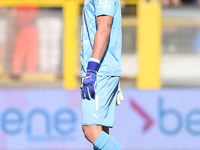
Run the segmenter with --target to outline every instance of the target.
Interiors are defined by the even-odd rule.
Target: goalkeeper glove
[[[120,82],[118,88],[117,98],[116,105],[119,106],[120,105],[120,101],[123,101],[124,99],[123,94],[122,96],[122,92],[120,86]]]
[[[82,87],[82,93],[84,97],[90,100],[91,98],[95,98],[96,89],[97,73],[97,72],[99,68],[99,63],[95,61],[91,61],[91,59],[88,63],[87,72],[83,80]]]

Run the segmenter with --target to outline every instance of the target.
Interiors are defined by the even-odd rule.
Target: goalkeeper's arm
[[[103,56],[105,52],[110,36],[111,31],[112,21],[113,18],[110,16],[102,15],[104,16],[99,16],[96,18],[97,22],[97,30],[94,41],[92,57],[93,58],[100,60]]]
[[[94,41],[93,50],[92,55],[87,67],[87,72],[85,76],[83,81],[82,90],[83,96],[87,98],[88,99],[94,98],[95,97],[96,89],[97,71],[98,73],[99,66],[100,61],[104,54],[110,37],[111,28],[112,24],[112,18],[111,16],[107,16],[103,15],[105,16],[98,16],[96,20],[97,20],[97,30]]]

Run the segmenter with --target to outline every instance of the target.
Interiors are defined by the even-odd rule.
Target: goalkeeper
[[[85,0],[83,11],[82,22],[82,36],[81,40],[82,44],[81,53],[81,59],[82,67],[81,71],[82,83],[82,126],[85,137],[93,144],[95,150],[120,150],[120,148],[114,139],[109,136],[109,128],[113,127],[116,103],[119,104],[116,100],[117,100],[117,96],[119,87],[119,83],[121,72],[121,50],[122,42],[121,19],[121,11],[120,0]]]

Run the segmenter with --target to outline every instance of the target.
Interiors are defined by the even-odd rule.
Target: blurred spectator
[[[200,5],[200,0],[182,0],[182,3],[185,5],[189,5],[196,4]]]
[[[195,0],[196,4],[200,5],[200,0]]]
[[[4,70],[5,64],[6,50],[7,34],[7,21],[5,17],[4,16],[5,11],[6,13],[6,8],[4,7],[0,7],[0,75],[5,73],[5,68]]]
[[[181,5],[182,3],[182,1],[180,0],[162,0],[161,2],[163,7],[177,7]]]
[[[162,6],[165,7],[177,7],[181,5],[181,4],[185,5],[189,5],[196,4],[200,5],[200,0],[161,0]]]
[[[37,31],[34,25],[36,19],[37,9],[36,7],[18,7],[16,8],[17,18],[17,23],[19,27],[19,31],[16,37],[16,47],[13,56],[13,71],[14,75],[18,75],[22,72],[24,64],[25,62],[26,69],[24,70],[28,73],[33,73],[35,72],[37,68],[38,58],[38,36]]]

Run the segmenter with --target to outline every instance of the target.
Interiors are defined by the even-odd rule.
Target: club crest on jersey
[[[99,0],[99,4],[107,4],[107,0]]]

